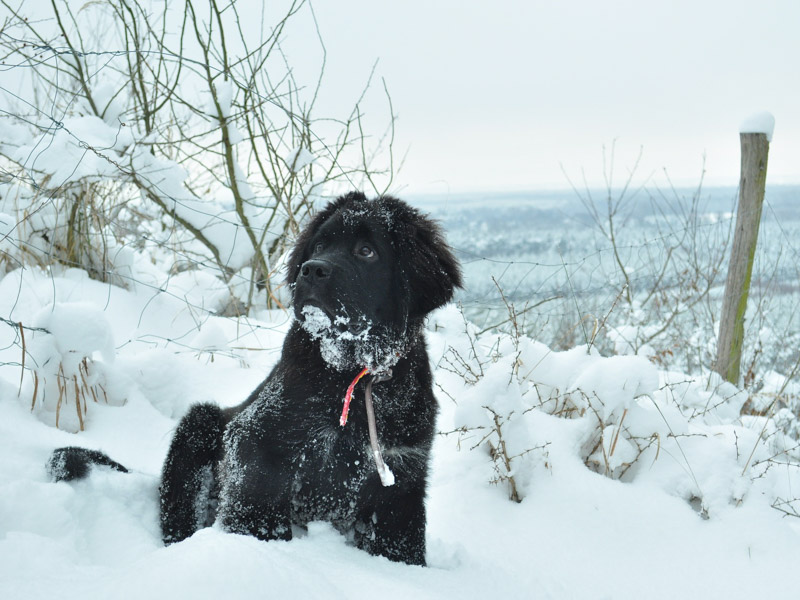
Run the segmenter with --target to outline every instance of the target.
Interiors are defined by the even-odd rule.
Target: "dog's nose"
[[[333,270],[329,262],[318,260],[309,260],[302,265],[301,270],[301,275],[303,278],[316,279],[324,279],[329,278]]]

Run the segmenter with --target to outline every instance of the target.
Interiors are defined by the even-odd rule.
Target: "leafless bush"
[[[728,219],[725,228],[711,222],[703,206],[704,169],[693,193],[687,198],[670,183],[666,190],[643,183],[636,187],[634,183],[642,154],[641,150],[621,187],[614,188],[614,144],[603,161],[606,187],[603,199],[596,198],[588,186],[582,190],[570,183],[587,211],[596,230],[613,255],[615,272],[605,274],[609,283],[618,289],[622,302],[613,306],[603,323],[598,342],[608,352],[643,353],[662,366],[679,365],[690,374],[710,364],[712,358],[706,339],[713,339],[716,322],[716,301],[712,294],[714,287],[720,285],[729,251],[732,221]],[[640,243],[622,232],[629,228],[637,203],[645,202],[651,207],[649,221],[656,234],[646,243]],[[587,312],[599,312],[596,308],[586,307]]]
[[[19,76],[19,91],[4,87],[6,108],[0,145],[2,211],[17,219],[12,238],[18,248],[10,262],[58,262],[87,269],[93,277],[104,280],[119,270],[120,249],[148,244],[175,254],[176,265],[194,262],[213,265],[232,290],[234,312],[248,310],[256,301],[279,305],[280,295],[270,279],[278,270],[280,257],[319,197],[333,193],[337,185],[368,186],[383,193],[392,183],[394,114],[385,84],[389,126],[377,138],[368,133],[361,105],[372,84],[370,74],[362,91],[355,91],[352,111],[341,117],[316,114],[325,72],[325,48],[310,6],[301,0],[289,1],[279,16],[262,15],[273,23],[254,38],[236,0],[199,2],[193,0],[152,6],[133,0],[103,0],[80,5],[54,0],[47,16],[28,14],[25,5],[1,0],[5,13],[0,38],[0,49],[7,71]],[[281,46],[291,24],[301,20],[313,31],[323,55],[316,82],[299,82]]]

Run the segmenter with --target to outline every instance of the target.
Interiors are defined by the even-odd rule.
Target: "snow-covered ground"
[[[797,598],[800,520],[785,514],[798,509],[800,474],[791,440],[777,427],[778,419],[738,416],[745,397],[730,386],[657,369],[644,358],[632,356],[603,357],[583,347],[557,353],[528,338],[476,333],[454,306],[432,315],[428,334],[441,408],[436,442],[428,504],[428,568],[405,566],[354,549],[327,524],[316,524],[290,542],[264,542],[210,528],[167,548],[160,541],[157,507],[158,474],[174,427],[191,402],[212,400],[229,406],[242,400],[274,363],[290,317],[280,311],[265,311],[248,320],[216,317],[200,309],[204,296],[216,293],[208,280],[184,272],[165,285],[127,290],[93,281],[81,270],[44,271],[12,271],[0,279],[0,316],[25,324],[26,373],[20,381],[21,341],[17,327],[0,325],[0,598],[374,598],[725,598]],[[43,466],[53,448],[70,444],[102,449],[134,471],[128,475],[97,468],[88,480],[72,483],[49,483]],[[498,421],[510,472],[486,444],[499,448]],[[509,501],[511,478],[522,501]],[[82,404],[80,419],[75,403],[75,385]],[[29,369],[35,360],[38,384]],[[60,394],[59,427],[54,427]]]

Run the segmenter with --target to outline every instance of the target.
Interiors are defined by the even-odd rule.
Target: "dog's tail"
[[[46,469],[53,481],[71,481],[85,478],[93,466],[101,466],[108,467],[124,473],[128,472],[127,468],[112,459],[102,452],[80,447],[70,446],[55,449],[47,462]]]

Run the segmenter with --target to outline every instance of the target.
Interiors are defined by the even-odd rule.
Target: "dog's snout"
[[[318,260],[309,260],[302,265],[301,270],[301,275],[303,278],[316,279],[325,279],[330,277],[332,270],[330,263]]]

